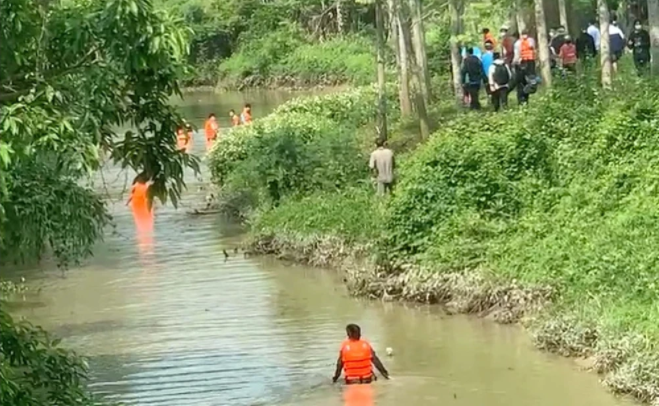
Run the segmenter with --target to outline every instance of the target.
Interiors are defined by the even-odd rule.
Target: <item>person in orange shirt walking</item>
[[[209,149],[212,144],[217,138],[219,130],[219,126],[216,117],[214,113],[211,113],[206,121],[204,127],[206,139],[207,147]]]
[[[247,103],[244,107],[241,116],[241,122],[244,124],[250,124],[252,121],[251,104]]]
[[[241,120],[240,116],[235,113],[235,110],[231,109],[229,112],[229,116],[233,127],[235,127],[241,125]]]
[[[361,338],[361,330],[359,326],[355,324],[348,324],[346,327],[347,339],[342,343],[334,375],[331,381],[337,382],[343,372],[346,385],[355,384],[368,384],[377,379],[373,371],[373,365],[380,372],[385,379],[389,379],[389,374],[371,346],[367,341]]]

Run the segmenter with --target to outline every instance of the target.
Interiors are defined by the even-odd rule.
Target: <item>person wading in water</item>
[[[373,364],[385,379],[389,379],[389,374],[371,346],[367,341],[361,338],[361,330],[359,326],[355,324],[348,324],[346,327],[347,338],[342,344],[337,362],[335,374],[332,379],[333,383],[337,382],[343,370],[345,384],[368,384],[378,379],[373,371]]]

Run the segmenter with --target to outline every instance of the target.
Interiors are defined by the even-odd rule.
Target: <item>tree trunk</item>
[[[516,0],[516,17],[518,32],[520,34],[527,29],[527,27],[524,10],[523,5],[521,0]]]
[[[550,88],[552,79],[550,62],[549,47],[547,32],[547,28],[543,4],[543,0],[534,0],[536,26],[537,30],[537,50],[540,68],[540,72],[542,77],[543,83],[547,88]]]
[[[422,9],[421,0],[409,0],[409,6],[412,17],[412,34],[413,46],[415,54],[416,64],[418,68],[420,77],[420,90],[426,106],[428,106],[431,98],[431,84],[427,61],[425,35],[422,17]]]
[[[385,19],[383,7],[383,0],[376,0],[375,4],[376,12],[377,61],[378,103],[377,128],[379,139],[387,140],[386,95],[385,59],[386,46],[385,41]]]
[[[569,32],[568,17],[567,15],[566,0],[558,0],[558,4],[560,21],[560,25],[564,27],[566,30],[566,32]]]
[[[451,62],[452,72],[452,83],[457,104],[460,105],[463,99],[463,89],[461,81],[461,58],[458,39],[462,29],[462,19],[463,5],[462,0],[451,0],[449,3],[449,10],[451,22],[450,43]]]
[[[401,116],[406,117],[412,115],[412,108],[409,85],[409,52],[402,32],[400,10],[399,0],[389,0],[390,21],[391,33],[390,37],[393,43],[393,48],[395,52],[398,71],[399,89],[399,100]]]
[[[651,43],[651,67],[653,75],[659,75],[659,0],[647,0],[648,15],[649,31]]]
[[[608,6],[606,0],[597,0],[599,24],[600,26],[600,40],[601,76],[601,83],[604,88],[611,88],[612,80],[612,65],[610,47],[609,25],[610,19],[610,15]]]
[[[336,13],[337,31],[339,35],[343,35],[344,33],[344,28],[343,5],[342,0],[337,0],[336,3]]]

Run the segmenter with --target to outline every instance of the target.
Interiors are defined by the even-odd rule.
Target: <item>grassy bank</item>
[[[598,94],[593,87],[574,82],[534,102],[530,107],[502,114],[462,115],[447,122],[428,142],[402,155],[396,191],[389,199],[375,199],[365,167],[369,141],[362,129],[365,120],[336,113],[337,103],[318,98],[282,107],[276,119],[284,121],[308,107],[318,122],[327,119],[325,138],[340,143],[340,159],[304,168],[304,173],[317,173],[321,179],[340,179],[330,184],[304,181],[304,186],[291,184],[298,175],[277,172],[278,181],[290,185],[275,201],[269,196],[255,203],[248,219],[252,229],[251,247],[255,252],[277,255],[302,262],[343,269],[352,292],[373,297],[445,304],[452,311],[488,315],[502,322],[524,321],[539,348],[569,356],[588,357],[611,389],[651,403],[659,398],[658,311],[659,274],[655,268],[659,255],[658,178],[655,168],[659,162],[659,102],[654,89],[630,84],[613,94]],[[229,190],[264,175],[248,171],[255,165],[243,157],[226,157],[230,145],[219,143],[210,162]],[[269,142],[283,143],[286,137],[254,128],[244,138],[272,138]],[[264,157],[263,149],[256,150],[263,161],[276,161],[283,150]],[[361,101],[373,96],[364,91]],[[352,132],[352,137],[333,135]]]
[[[320,86],[334,86],[343,84],[362,85],[372,83],[375,63],[374,46],[371,40],[357,34],[332,37],[320,42],[310,39],[294,26],[290,26],[285,29],[279,29],[244,43],[237,51],[218,65],[217,69],[218,85],[225,88],[270,87],[302,88]]]

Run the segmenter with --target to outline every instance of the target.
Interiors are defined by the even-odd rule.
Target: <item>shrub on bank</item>
[[[333,84],[346,83],[356,85],[365,85],[374,82],[375,49],[374,44],[369,40],[360,36],[353,35],[344,37],[333,37],[325,41],[317,43],[310,43],[297,47],[291,52],[282,58],[273,70],[275,75],[282,78],[294,78],[301,84],[311,85],[318,84]]]
[[[356,135],[359,128],[374,119],[376,93],[370,86],[342,93],[293,100],[279,107],[274,113],[247,126],[237,127],[220,138],[209,154],[209,166],[215,183],[222,187],[223,193],[245,198],[251,195],[252,202],[243,208],[248,211],[262,204],[275,204],[289,196],[304,195],[317,191],[335,192],[357,185],[368,178],[368,151],[362,148],[363,140]],[[222,201],[237,201],[233,197]]]
[[[349,84],[363,85],[373,82],[375,76],[373,46],[370,40],[359,36],[334,37],[322,42],[312,41],[305,37],[299,28],[287,24],[284,27],[244,42],[240,49],[219,64],[220,83],[226,87],[259,86],[275,85],[280,86],[303,86]]]

